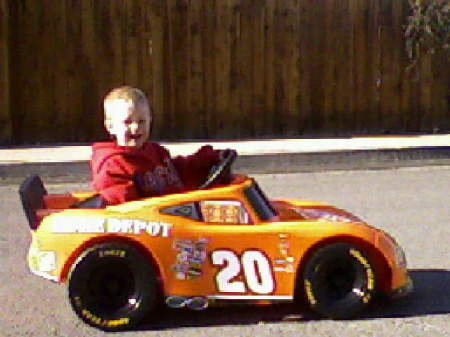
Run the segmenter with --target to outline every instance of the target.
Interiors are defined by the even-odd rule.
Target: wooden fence
[[[414,68],[408,70],[408,60],[404,50],[403,28],[409,10],[407,0],[51,0],[0,0],[0,143],[81,142],[104,138],[101,99],[109,89],[125,83],[142,88],[151,97],[156,115],[153,127],[154,138],[165,139],[329,136],[368,133],[450,131],[449,94],[450,63],[445,55],[424,56]]]

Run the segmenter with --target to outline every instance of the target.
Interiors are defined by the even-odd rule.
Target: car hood
[[[311,220],[315,221],[338,222],[364,222],[360,218],[346,211],[327,204],[316,202],[300,200],[274,200],[270,202],[277,212],[280,220],[285,221]]]

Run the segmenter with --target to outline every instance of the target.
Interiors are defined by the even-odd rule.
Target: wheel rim
[[[348,296],[356,293],[358,296],[366,291],[364,288],[366,281],[364,270],[360,265],[354,263],[353,259],[346,257],[339,257],[327,261],[318,268],[316,276],[316,283],[315,291],[319,299],[329,305],[336,305],[341,302],[351,300],[355,296]]]
[[[131,269],[126,263],[110,262],[112,263],[103,263],[97,266],[88,279],[86,285],[87,291],[86,295],[96,312],[112,313],[124,308],[135,306],[137,303],[136,297],[135,278]]]
[[[351,293],[354,287],[357,275],[357,271],[353,263],[347,259],[337,259],[326,265],[323,271],[321,271],[324,282],[323,287],[323,295],[327,301],[339,301],[345,299],[348,294]]]

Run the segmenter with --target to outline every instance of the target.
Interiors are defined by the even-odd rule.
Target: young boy
[[[116,204],[145,197],[171,193],[175,193],[197,188],[205,179],[211,167],[219,162],[221,158],[221,150],[215,150],[210,146],[204,146],[193,155],[182,157],[171,158],[167,149],[156,143],[147,141],[152,121],[152,112],[148,101],[145,95],[140,89],[124,86],[112,90],[104,99],[105,126],[110,135],[114,137],[115,141],[94,143],[92,147],[92,158],[91,163],[93,188],[99,192],[107,204]]]

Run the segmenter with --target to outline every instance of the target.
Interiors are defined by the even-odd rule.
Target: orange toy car
[[[268,200],[253,179],[235,174],[230,184],[213,187],[214,183],[230,166],[234,158],[227,158],[213,173],[200,190],[143,199],[105,208],[72,208],[91,200],[92,192],[57,195],[48,194],[38,176],[29,177],[21,186],[20,192],[32,235],[28,258],[29,269],[35,274],[59,283],[67,283],[71,304],[77,315],[87,323],[103,330],[117,330],[131,327],[150,315],[160,302],[172,307],[200,310],[220,302],[239,301],[261,304],[302,299],[321,315],[337,319],[354,316],[367,306],[376,294],[386,294],[396,297],[407,294],[413,287],[407,273],[405,255],[394,239],[384,232],[370,226],[348,212],[323,203],[303,200]]]

